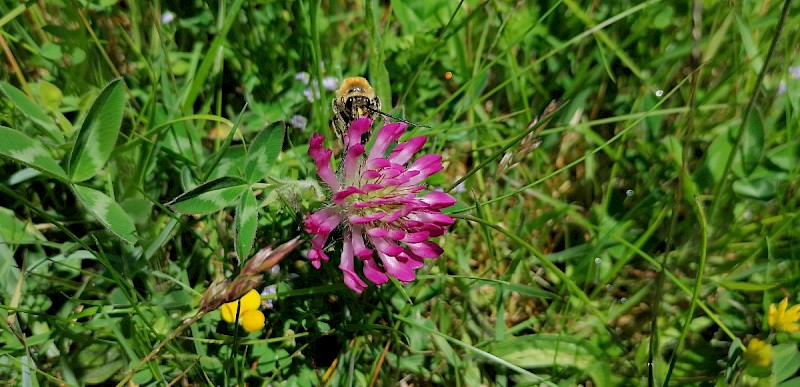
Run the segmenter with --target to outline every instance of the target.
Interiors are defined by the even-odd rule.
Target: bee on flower
[[[331,194],[329,205],[305,217],[305,231],[313,235],[307,257],[315,268],[320,268],[323,261],[329,260],[325,247],[331,232],[340,225],[344,236],[339,267],[343,272],[345,285],[359,294],[368,286],[358,271],[369,281],[379,286],[387,282],[390,276],[406,284],[415,279],[415,270],[421,267],[425,258],[438,258],[443,252],[441,247],[429,239],[442,236],[454,220],[440,211],[454,204],[456,199],[446,193],[437,191],[425,192],[424,179],[443,169],[441,156],[437,154],[421,155],[412,161],[427,140],[426,136],[415,137],[395,145],[408,126],[402,122],[386,124],[379,129],[371,148],[367,150],[361,140],[372,128],[373,120],[368,117],[361,117],[350,123],[343,137],[345,151],[341,157],[340,173],[334,173],[331,163],[332,150],[323,146],[324,136],[315,133],[311,138],[308,153],[313,159],[320,179],[330,188]]]

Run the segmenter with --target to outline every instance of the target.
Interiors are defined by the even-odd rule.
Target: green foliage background
[[[36,2],[0,1],[0,257],[0,378],[8,385],[71,385],[186,382],[191,385],[493,385],[796,384],[800,358],[792,335],[768,336],[778,343],[771,369],[756,371],[741,360],[742,342],[769,334],[764,311],[785,296],[798,300],[798,207],[800,79],[800,6],[789,1],[428,1],[76,1],[43,0]],[[324,195],[305,150],[313,131],[329,136],[331,85],[356,74],[369,77],[389,113],[420,124],[411,134],[429,136],[426,151],[443,154],[446,169],[429,183],[454,195],[460,202],[448,211],[459,220],[439,242],[446,252],[420,271],[418,280],[409,284],[390,283],[357,296],[343,286],[335,262],[315,271],[297,250],[264,280],[274,287],[265,331],[249,335],[209,313],[175,339],[169,335],[196,312],[200,297],[213,280],[232,276],[239,264],[257,250],[302,235],[302,216],[321,206]],[[529,137],[524,133],[553,100],[561,108]],[[138,370],[140,360],[164,340],[167,346]]]

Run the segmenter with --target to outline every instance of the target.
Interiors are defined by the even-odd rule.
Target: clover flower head
[[[258,309],[261,303],[261,295],[255,290],[251,290],[238,300],[223,304],[220,309],[221,315],[224,320],[229,323],[234,323],[236,320],[237,309],[239,313],[239,322],[246,331],[251,333],[261,330],[265,324],[265,315]]]
[[[768,323],[771,328],[777,331],[793,333],[800,331],[800,327],[797,323],[800,318],[800,305],[795,305],[790,308],[788,306],[788,298],[784,298],[777,306],[774,304],[770,304],[768,312]]]
[[[315,133],[310,140],[309,155],[313,158],[319,176],[331,190],[330,204],[319,211],[306,215],[305,231],[313,235],[311,242],[312,248],[306,255],[316,269],[322,262],[330,260],[324,249],[331,232],[341,224],[343,233],[343,243],[339,267],[343,271],[345,285],[360,294],[368,285],[356,271],[359,265],[367,280],[379,286],[387,282],[390,276],[406,284],[416,278],[415,270],[423,266],[423,258],[437,258],[444,252],[439,245],[428,239],[442,236],[454,220],[440,211],[454,204],[456,199],[441,191],[424,192],[424,179],[443,169],[441,156],[437,154],[422,155],[411,161],[427,140],[425,136],[412,138],[391,148],[405,131],[406,123],[389,123],[380,129],[371,148],[367,151],[361,141],[362,135],[370,130],[373,120],[362,117],[352,123],[344,137],[344,151],[338,173],[334,173],[331,163],[332,150],[323,146],[324,137]]]
[[[748,344],[742,356],[750,363],[760,367],[767,367],[771,364],[772,352],[772,346],[754,337]]]

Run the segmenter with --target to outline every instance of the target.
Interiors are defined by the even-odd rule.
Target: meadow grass
[[[800,7],[790,1],[466,1],[346,2],[58,1],[20,2],[0,0],[0,231],[0,385],[458,385],[798,385],[797,310],[772,306],[786,297],[793,306],[800,295],[798,184],[800,172]],[[312,133],[325,134],[328,146],[338,146],[329,125],[334,88],[347,76],[367,76],[388,113],[415,123],[404,137],[427,136],[424,152],[442,154],[444,170],[425,181],[430,189],[444,189],[458,201],[443,211],[457,220],[445,235],[435,239],[445,253],[427,262],[408,285],[396,280],[357,294],[344,285],[338,263],[342,236],[329,239],[331,261],[317,270],[309,264],[303,218],[325,205],[327,193],[307,152]],[[266,326],[252,333],[222,319],[218,308],[229,280],[248,275],[245,263],[299,235],[300,247],[261,266],[251,278],[258,283]]]

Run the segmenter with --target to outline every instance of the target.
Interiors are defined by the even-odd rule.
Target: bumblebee
[[[362,77],[350,77],[344,79],[339,89],[335,93],[335,97],[332,101],[332,109],[333,113],[332,124],[334,130],[338,137],[343,139],[346,132],[350,124],[354,121],[360,118],[365,117],[375,120],[376,116],[381,115],[381,102],[374,90],[366,79]]]
[[[335,93],[335,97],[332,101],[332,105],[333,117],[331,121],[331,125],[338,138],[343,139],[346,132],[350,124],[354,121],[360,118],[365,117],[375,120],[379,116],[419,127],[430,128],[427,126],[416,124],[393,116],[387,113],[381,111],[381,101],[377,96],[374,90],[366,79],[362,77],[348,77],[343,80],[341,85]],[[370,133],[368,132],[362,136],[361,143],[366,144],[369,140]]]

